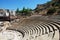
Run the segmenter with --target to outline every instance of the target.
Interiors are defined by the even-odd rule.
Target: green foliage
[[[19,8],[17,8],[16,13],[19,13]]]
[[[16,13],[18,16],[19,14],[19,8],[17,8]]]
[[[54,8],[49,8],[47,14],[48,15],[53,15],[56,11],[56,9]]]
[[[56,12],[58,13],[59,16],[60,14],[60,10]]]
[[[60,1],[51,1],[51,5],[54,7],[57,7],[55,6],[59,7],[60,5]]]
[[[26,16],[30,16],[31,14],[32,9],[27,8],[27,10],[24,6],[22,10],[17,9],[16,12],[17,13],[19,14],[17,15]]]
[[[46,3],[48,5],[52,3],[52,1],[50,1]]]
[[[59,8],[60,6],[60,0],[56,1],[58,0],[53,0],[46,3],[48,5],[52,5],[54,7],[58,6]]]
[[[55,6],[56,2],[52,1],[51,4],[53,7]]]
[[[60,4],[60,3],[56,2],[54,5],[54,6],[58,6],[59,8]]]
[[[31,15],[31,13],[32,9],[26,8],[28,9],[24,8],[21,10],[22,15],[21,13],[22,16],[27,16]]]

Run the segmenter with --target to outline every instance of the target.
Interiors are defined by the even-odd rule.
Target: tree
[[[20,11],[19,12],[19,8],[16,9],[16,14],[18,15]]]
[[[31,14],[32,9],[26,8],[24,6],[22,10],[19,10],[19,8],[17,8],[16,13],[17,15],[26,16],[30,16]]]
[[[20,10],[21,15],[24,16],[30,16],[31,14],[32,9],[27,8],[27,10],[24,6],[22,10]]]

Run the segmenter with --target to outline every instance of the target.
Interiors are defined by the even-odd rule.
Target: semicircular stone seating
[[[33,17],[25,19],[24,19],[17,29],[18,31],[19,29],[19,31],[22,35],[21,34],[22,39],[19,40],[59,40],[60,30],[60,21],[55,21],[43,19],[39,18],[41,17],[33,18],[35,17],[31,18]]]
[[[35,19],[30,19],[32,18],[28,19],[27,19],[23,22],[22,23],[20,29],[20,31],[23,31],[25,35],[24,36],[22,39],[23,40],[56,40],[54,39],[59,40],[59,36],[60,26],[60,21],[45,20]],[[57,36],[57,34],[58,34],[58,35]]]

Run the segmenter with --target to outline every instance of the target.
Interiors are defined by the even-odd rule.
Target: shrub
[[[60,14],[60,10],[56,13],[58,13],[59,16]]]
[[[56,12],[56,9],[54,8],[49,8],[47,14],[48,15],[54,15],[52,14]]]

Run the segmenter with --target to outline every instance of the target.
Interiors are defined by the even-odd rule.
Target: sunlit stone
[[[16,31],[8,30],[5,31],[0,33],[0,40],[21,40],[22,38],[22,34]]]

